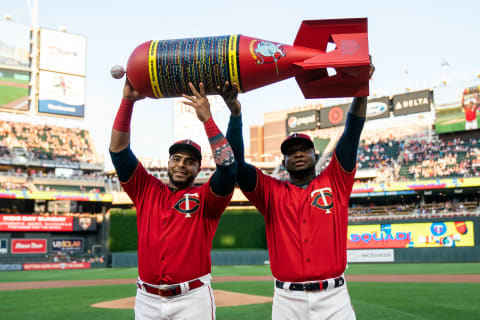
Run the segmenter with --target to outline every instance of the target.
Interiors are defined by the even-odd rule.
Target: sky
[[[115,80],[110,75],[110,68],[115,64],[125,65],[134,48],[145,41],[238,34],[292,45],[302,20],[368,17],[369,48],[376,70],[370,85],[370,91],[380,96],[403,93],[406,87],[417,89],[435,88],[435,103],[446,103],[458,100],[461,88],[478,83],[480,71],[479,53],[480,49],[480,1],[470,1],[341,1],[308,0],[304,1],[281,0],[273,1],[193,1],[189,0],[175,1],[142,0],[130,1],[85,0],[79,1],[39,0],[38,17],[40,27],[57,30],[66,26],[67,32],[87,36],[86,101],[85,119],[79,126],[88,129],[92,134],[97,150],[104,155],[106,169],[112,168],[108,153],[108,146],[112,124],[122,96],[123,80]],[[132,120],[132,148],[137,156],[164,160],[168,155],[168,147],[172,143],[173,99],[146,99],[136,104]],[[244,138],[248,146],[248,126],[263,124],[264,113],[312,103],[304,98],[293,78],[239,95],[244,125]],[[27,0],[0,0],[0,19],[9,14],[12,22],[30,24],[30,16]],[[346,101],[321,99],[314,101],[327,105]],[[225,133],[227,115],[226,111],[220,128]],[[447,86],[441,84],[445,78]]]

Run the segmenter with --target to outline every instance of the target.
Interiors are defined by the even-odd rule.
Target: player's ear
[[[317,163],[319,159],[319,154],[317,153],[314,154],[315,158],[315,163]]]
[[[286,169],[286,162],[285,158],[283,158],[282,163],[282,164]]]

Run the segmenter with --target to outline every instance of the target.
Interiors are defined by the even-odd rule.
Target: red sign
[[[52,270],[73,269],[90,269],[90,263],[85,263],[70,262],[66,263],[29,263],[23,264],[23,269],[26,270]]]
[[[46,246],[47,240],[45,239],[12,239],[11,246],[11,253],[14,254],[25,254],[42,253],[46,253]]]
[[[27,215],[0,215],[0,231],[51,231],[49,232],[58,231],[73,231],[73,217],[69,216],[49,216]]]

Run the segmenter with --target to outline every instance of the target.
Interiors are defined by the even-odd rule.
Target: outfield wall
[[[372,220],[357,222],[351,222],[349,226],[348,257],[349,263],[383,262],[387,263],[468,262],[480,261],[480,216],[464,216],[427,219],[415,218],[410,219]],[[254,211],[240,211],[227,212],[222,217],[213,244],[213,250],[211,254],[213,265],[258,265],[268,263],[268,252],[266,248],[264,225],[262,216]],[[137,257],[135,252],[113,252],[111,259],[112,267],[132,267],[137,266]],[[135,223],[134,215],[124,214],[116,237],[122,236],[126,239],[125,231],[132,230],[132,226],[126,226]],[[129,236],[130,241],[126,241],[131,245],[132,240]]]

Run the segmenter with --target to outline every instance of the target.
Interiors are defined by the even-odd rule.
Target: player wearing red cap
[[[346,252],[349,197],[353,188],[357,149],[366,114],[367,97],[355,98],[352,103],[343,134],[338,142],[328,167],[316,176],[315,167],[317,157],[312,140],[305,134],[295,133],[285,139],[280,147],[284,157],[283,163],[290,176],[290,181],[281,181],[265,174],[260,170],[245,162],[242,137],[241,106],[237,98],[237,90],[235,86],[226,85],[220,92],[231,112],[227,138],[233,148],[238,167],[238,184],[246,196],[256,207],[264,217],[272,273],[275,278],[275,289],[272,313],[272,319],[278,320],[331,319],[355,319],[355,315],[350,299],[343,274],[346,267]]]
[[[211,146],[217,169],[208,182],[198,187],[194,185],[194,180],[200,170],[201,156],[201,147],[191,140],[184,140],[174,143],[169,149],[168,175],[169,179],[167,185],[150,175],[130,150],[130,123],[134,102],[145,97],[132,88],[127,79],[124,88],[122,101],[113,126],[110,145],[110,153],[120,181],[124,189],[131,198],[137,209],[138,253],[138,267],[139,273],[135,306],[135,319],[215,319],[215,305],[210,284],[211,261],[210,254],[213,239],[220,216],[231,199],[237,172],[237,166],[230,146],[212,119],[203,84],[200,84],[199,91],[190,83],[193,96],[183,95],[187,99],[185,103],[195,108],[198,119],[203,122]]]

